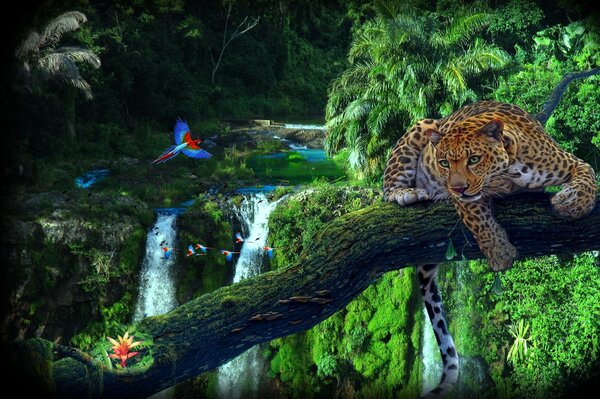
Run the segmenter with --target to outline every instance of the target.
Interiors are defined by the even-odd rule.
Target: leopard
[[[547,133],[539,120],[516,105],[494,101],[479,101],[464,106],[446,117],[438,119],[420,119],[398,141],[388,159],[383,178],[383,199],[404,206],[423,201],[451,201],[463,223],[471,232],[492,270],[498,272],[510,268],[518,254],[517,249],[512,245],[506,232],[493,216],[493,199],[525,191],[540,191],[550,186],[561,186],[560,190],[550,198],[553,208],[562,218],[575,219],[588,215],[595,206],[597,186],[595,172],[590,165],[564,149]],[[425,394],[426,398],[441,397],[450,392],[457,383],[459,366],[458,354],[447,324],[440,294],[435,279],[438,264],[416,265],[421,295],[441,354],[443,366],[441,379],[437,387]]]

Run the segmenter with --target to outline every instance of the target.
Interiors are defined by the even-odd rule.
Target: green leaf
[[[446,258],[447,260],[451,260],[458,255],[451,240],[450,238],[449,241],[446,253]]]
[[[498,273],[496,273],[494,279],[494,281],[492,287],[492,292],[497,295],[500,295],[502,292],[502,286],[500,278]]]
[[[103,359],[105,360],[105,364],[108,369],[112,369],[113,367],[111,360],[106,350],[104,349],[102,349],[103,355]]]

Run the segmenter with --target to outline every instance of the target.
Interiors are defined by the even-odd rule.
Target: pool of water
[[[78,188],[82,188],[86,189],[89,188],[97,182],[105,178],[109,175],[109,169],[95,169],[90,171],[83,174],[75,179],[75,184]]]
[[[299,149],[294,151],[301,155],[303,159],[298,159],[290,160],[286,152],[252,156],[248,161],[248,165],[255,173],[259,179],[267,184],[272,183],[287,185],[292,185],[308,183],[317,178],[325,178],[330,181],[337,180],[341,178],[345,175],[344,171],[331,159],[327,157],[323,149]]]

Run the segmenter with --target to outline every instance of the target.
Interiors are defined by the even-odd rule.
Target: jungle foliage
[[[492,99],[515,103],[535,114],[564,73],[599,66],[598,16],[577,0],[533,1],[309,1],[241,0],[233,1],[147,0],[104,2],[71,0],[40,8],[19,31],[22,40],[33,30],[40,32],[68,10],[83,13],[88,21],[73,13],[78,25],[64,30],[50,42],[30,40],[39,50],[29,61],[31,78],[16,74],[31,52],[18,52],[13,60],[10,105],[15,131],[6,144],[19,167],[10,172],[18,183],[51,185],[62,171],[80,173],[96,160],[126,156],[149,160],[171,143],[171,129],[176,116],[189,120],[195,134],[228,136],[220,121],[239,117],[326,116],[328,131],[326,149],[339,162],[350,166],[361,185],[379,185],[386,158],[398,137],[419,117],[440,117],[473,100]],[[493,293],[493,275],[484,262],[447,263],[440,272],[440,284],[459,355],[482,358],[494,385],[481,395],[496,397],[559,397],[583,382],[599,379],[600,295],[597,254],[582,254],[569,258],[550,257],[521,261],[501,276],[502,289]],[[342,386],[366,397],[396,397],[398,392],[415,396],[420,384],[423,314],[413,271],[387,273],[345,309],[306,333],[275,340],[265,351],[270,363],[270,374],[292,398],[332,394]],[[281,249],[270,263],[273,268],[292,263],[328,220],[376,201],[380,194],[373,190],[344,189],[321,184],[308,197],[293,197],[281,204],[271,218],[270,245]],[[115,174],[128,175],[118,184],[105,188],[116,195],[137,197],[149,203],[178,203],[198,190],[189,184],[189,174],[216,181],[253,178],[242,154],[233,148],[212,164],[188,166],[178,158],[165,165],[165,175],[151,174],[144,167],[116,166]],[[572,83],[546,127],[559,143],[599,169],[600,142],[599,77]],[[130,317],[133,297],[128,293],[111,305],[101,306],[101,318],[73,338],[72,344],[89,349],[101,336],[123,332],[123,321]],[[184,241],[209,239],[209,232],[215,231],[214,243],[226,242],[228,225],[213,202],[200,202],[190,212],[207,221],[202,228],[182,224]],[[200,273],[189,259],[180,271],[184,281],[178,293],[180,301],[216,289],[228,277],[216,267]],[[260,18],[258,24],[223,48],[224,25],[229,9],[228,32],[234,31],[246,18]],[[95,273],[83,282],[88,290],[102,290],[114,275]],[[130,277],[135,265],[128,261],[113,272]],[[82,256],[98,256],[90,248],[70,248]],[[80,84],[60,84],[63,71]],[[43,61],[45,56],[63,61],[55,65]],[[131,260],[140,249],[132,242]],[[54,257],[48,250],[35,256]],[[215,73],[215,63],[222,51],[222,59]]]
[[[33,182],[41,176],[35,163],[51,158],[55,163],[68,158],[70,162],[85,163],[88,157],[83,155],[91,151],[95,158],[123,156],[146,157],[148,148],[156,152],[155,144],[168,138],[177,117],[182,117],[195,127],[202,123],[203,131],[193,130],[204,137],[220,133],[219,120],[246,118],[322,117],[329,83],[344,67],[351,21],[346,15],[344,2],[315,1],[211,1],[207,2],[146,0],[109,2],[66,1],[37,9],[20,29],[19,49],[13,59],[11,74],[13,118],[18,131],[14,136],[14,163],[22,166],[19,181]],[[230,42],[223,52],[223,42],[246,18],[259,19],[256,26]],[[59,29],[45,33],[59,15],[64,19]],[[213,73],[216,62],[222,52],[219,68]]]
[[[348,58],[349,67],[330,85],[326,114],[328,133],[326,148],[331,156],[346,148],[349,152],[348,164],[357,176],[379,181],[389,153],[396,141],[417,119],[446,116],[461,106],[477,100],[492,99],[519,104],[533,114],[539,111],[556,84],[565,73],[593,68],[598,65],[598,32],[595,28],[598,16],[592,15],[587,18],[555,20],[555,9],[534,2],[500,1],[493,7],[483,2],[432,2],[426,6],[414,7],[415,3],[375,2],[374,15],[353,32]],[[572,83],[548,125],[548,131],[570,150],[593,164],[597,163],[598,134],[596,105],[599,92],[597,85],[598,77]],[[566,14],[575,13],[577,8],[566,9],[567,4],[561,3]]]

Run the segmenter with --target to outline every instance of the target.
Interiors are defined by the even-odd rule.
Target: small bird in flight
[[[234,252],[225,250],[221,250],[221,254],[225,255],[226,257],[226,261],[231,261],[233,257],[233,254],[238,254],[241,252]]]
[[[205,254],[207,253],[207,249],[214,249],[211,247],[207,247],[202,245],[198,243],[196,245],[196,249],[199,249],[201,251]]]
[[[274,254],[273,251],[276,249],[268,246],[265,246],[263,249],[265,250],[270,260],[272,258]]]

